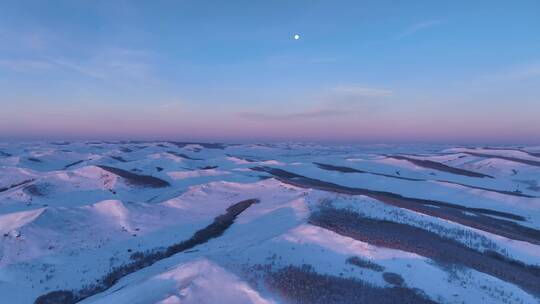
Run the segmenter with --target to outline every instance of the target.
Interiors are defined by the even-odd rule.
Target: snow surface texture
[[[477,147],[425,146],[328,146],[296,143],[239,145],[171,142],[32,142],[34,143],[0,143],[0,303],[357,303],[540,303],[540,150],[536,147]]]

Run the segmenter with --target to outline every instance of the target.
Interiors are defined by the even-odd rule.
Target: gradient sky
[[[216,141],[268,141],[291,140],[361,142],[505,143],[540,144],[540,1],[338,1],[203,1],[32,1],[0,1],[0,139],[162,139]],[[292,38],[297,32],[301,37],[298,41]]]

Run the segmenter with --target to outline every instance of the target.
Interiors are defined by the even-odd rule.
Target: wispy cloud
[[[331,117],[348,116],[373,110],[380,101],[392,96],[392,91],[384,89],[371,88],[362,86],[334,86],[336,87],[327,88],[311,94],[310,93],[303,104],[307,108],[303,110],[277,113],[271,110],[244,111],[236,114],[240,117],[257,120],[276,120],[299,119],[322,119]]]
[[[389,36],[382,37],[379,39],[367,42],[368,45],[375,45],[398,41],[414,35],[420,32],[442,24],[447,21],[440,19],[433,19],[431,20],[427,20],[413,24],[403,29],[399,32],[392,34]]]
[[[372,88],[363,86],[347,86],[337,86],[330,89],[327,91],[335,97],[348,97],[354,100],[360,100],[389,97],[391,94],[392,96],[392,91],[385,89]]]
[[[64,57],[52,57],[44,59],[33,58],[17,59],[0,59],[0,69],[8,69],[15,72],[24,73],[38,73],[55,71],[58,72],[73,73],[85,77],[93,78],[98,80],[116,82],[124,80],[148,80],[153,79],[152,66],[145,62],[132,59],[120,58],[92,58],[85,60],[77,60]]]
[[[5,29],[0,29],[0,50],[31,52],[42,51],[46,50],[52,47],[59,47],[61,43],[58,38],[50,31],[44,28],[33,28],[32,31],[11,30]]]
[[[64,58],[52,58],[46,61],[53,64],[58,68],[63,69],[70,72],[74,72],[84,76],[102,80],[137,79],[141,79],[143,80],[151,77],[151,69],[150,65],[144,62],[130,59],[114,58],[104,59],[106,58],[93,58],[86,60],[76,60]]]
[[[398,39],[402,39],[410,36],[416,34],[416,33],[439,25],[443,23],[444,23],[444,21],[439,19],[434,19],[436,20],[428,20],[417,23],[410,26],[404,30],[399,34],[395,37]]]
[[[491,82],[496,81],[524,80],[534,78],[540,78],[540,62],[532,62],[530,63],[512,66],[497,72],[483,76],[482,79],[483,80]]]
[[[58,34],[42,28],[37,28],[32,31],[20,31],[0,29],[0,69],[5,69],[20,73],[49,73],[53,72],[70,73],[74,75],[92,78],[105,81],[116,82],[127,80],[151,80],[155,77],[152,64],[155,59],[155,54],[144,50],[113,46],[93,46],[76,43]],[[65,52],[66,49],[75,51],[73,52]],[[77,55],[72,56],[65,53],[72,53]]]
[[[472,89],[483,89],[487,91],[493,91],[502,88],[507,88],[506,91],[509,92],[511,88],[515,88],[515,84],[522,84],[531,81],[535,82],[540,81],[540,61],[536,60],[536,61],[525,62],[520,64],[512,64],[488,71],[482,71],[477,74],[469,76],[468,78],[453,82],[457,85],[463,88]]]
[[[41,60],[25,59],[13,59],[9,60],[5,59],[0,59],[0,69],[7,69],[18,72],[25,73],[41,72],[44,71],[54,69],[54,65],[46,61]]]
[[[352,112],[343,110],[331,109],[317,109],[315,110],[309,110],[296,112],[284,113],[272,113],[257,111],[253,111],[239,112],[238,116],[249,119],[264,120],[277,120],[300,119],[308,119],[325,118],[330,117],[348,115]]]

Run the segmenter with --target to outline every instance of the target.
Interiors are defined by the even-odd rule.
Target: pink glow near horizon
[[[170,117],[145,119],[124,117],[120,118],[93,115],[84,117],[43,117],[43,119],[25,119],[14,123],[0,124],[1,130],[0,138],[25,138],[40,139],[55,138],[92,139],[180,139],[224,141],[284,141],[289,140],[304,141],[353,142],[444,142],[453,143],[466,142],[539,143],[540,138],[538,130],[527,126],[514,126],[510,128],[504,124],[479,124],[472,121],[465,121],[458,125],[453,122],[411,121],[404,119],[387,122],[383,119],[366,121],[349,117],[342,119],[338,117],[315,119],[261,120],[238,117],[225,117],[220,120],[172,119]]]

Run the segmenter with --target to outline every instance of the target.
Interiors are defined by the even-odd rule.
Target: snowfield
[[[272,144],[233,144],[166,142],[100,142],[60,142],[4,143],[0,145],[0,303],[330,303],[540,303],[540,155],[537,147],[476,147],[403,145],[337,146],[294,143]]]

